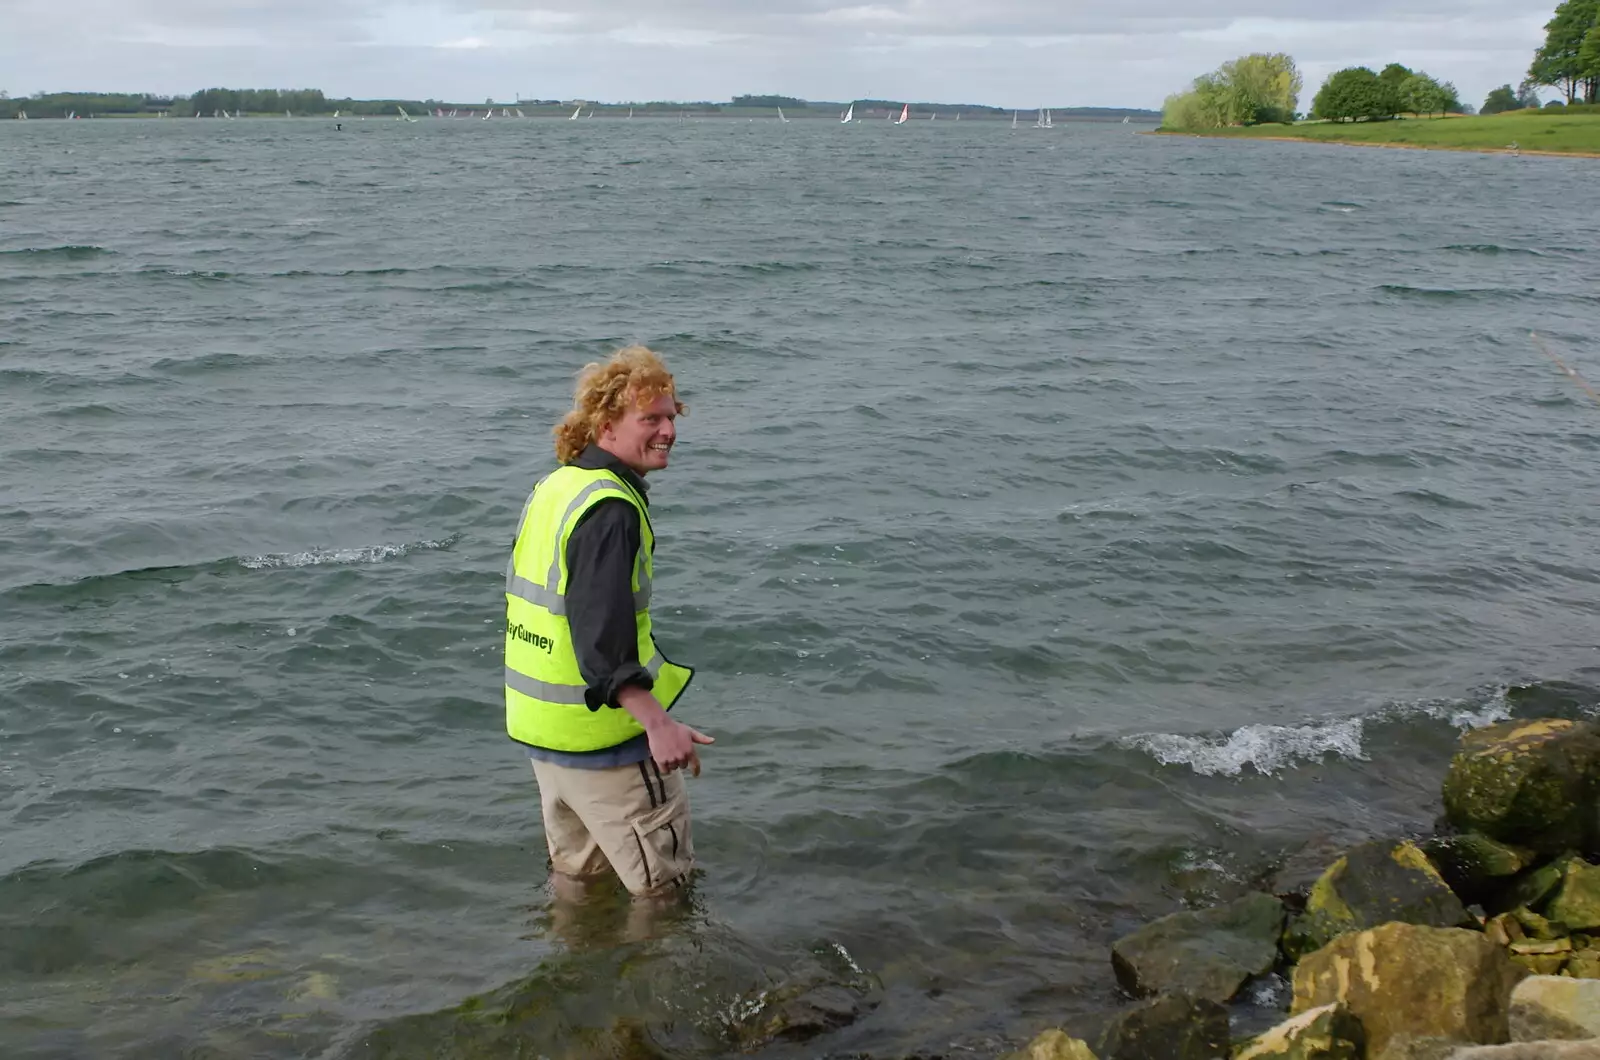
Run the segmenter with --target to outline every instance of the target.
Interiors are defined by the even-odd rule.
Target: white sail
[[[788,123],[789,120],[784,116],[780,105],[777,109],[778,120],[783,123]]]
[[[841,119],[841,123],[850,123],[853,119],[853,102],[852,102]]]
[[[899,117],[895,122],[895,124],[905,124],[909,119],[909,104],[905,104]]]
[[[1011,126],[1012,129],[1016,129],[1018,126],[1018,112],[1014,110],[1013,119]]]

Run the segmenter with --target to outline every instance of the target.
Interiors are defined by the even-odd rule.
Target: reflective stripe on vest
[[[569,537],[588,509],[605,500],[618,499],[631,503],[639,514],[641,542],[633,567],[633,596],[638,637],[637,656],[654,681],[654,695],[669,710],[692,678],[692,670],[667,661],[655,645],[649,608],[653,570],[654,534],[642,499],[613,472],[578,468],[564,465],[539,483],[524,508],[506,579],[507,622],[504,676],[508,731],[512,738],[530,745],[564,751],[600,750],[632,739],[644,731],[624,709],[611,706],[590,708],[567,621],[565,552]]]

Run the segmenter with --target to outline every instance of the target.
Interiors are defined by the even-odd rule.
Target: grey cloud
[[[540,86],[537,95],[601,98],[724,98],[743,91],[779,91],[818,99],[873,95],[954,101],[1159,104],[1162,97],[1224,60],[1251,50],[1286,50],[1301,62],[1310,92],[1326,71],[1354,62],[1410,61],[1457,82],[1468,100],[1500,82],[1518,80],[1556,1],[1350,0],[1335,8],[1321,0],[1144,0],[1116,5],[1068,5],[1040,0],[881,0],[856,4],[834,0],[340,0],[77,0],[71,21],[60,19],[54,0],[8,0],[7,35],[0,43],[0,68],[21,81],[0,85],[16,93],[37,88],[166,86],[169,91],[190,91],[208,84],[317,85],[334,94],[472,99]]]

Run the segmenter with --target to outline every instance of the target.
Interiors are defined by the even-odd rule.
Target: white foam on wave
[[[340,549],[316,549],[303,552],[268,554],[241,558],[237,561],[242,567],[252,570],[283,568],[296,568],[320,565],[351,565],[376,563],[405,556],[417,551],[445,549],[452,543],[452,538],[438,541],[426,540],[412,543],[386,544]]]
[[[1315,761],[1330,753],[1358,760],[1365,758],[1361,743],[1364,719],[1358,717],[1323,723],[1300,726],[1248,725],[1220,737],[1193,736],[1173,734],[1140,735],[1121,742],[1126,746],[1144,751],[1165,765],[1187,765],[1200,775],[1239,775],[1247,764],[1262,774],[1275,773],[1302,760]]]
[[[1428,700],[1397,703],[1372,714],[1295,726],[1251,724],[1219,737],[1172,734],[1139,735],[1119,741],[1121,746],[1144,751],[1164,765],[1188,765],[1196,774],[1237,776],[1249,765],[1262,774],[1273,774],[1302,762],[1319,761],[1328,754],[1355,760],[1366,760],[1362,742],[1366,723],[1424,718],[1445,722],[1461,731],[1483,727],[1512,717],[1504,686],[1478,706],[1465,706],[1458,700]]]

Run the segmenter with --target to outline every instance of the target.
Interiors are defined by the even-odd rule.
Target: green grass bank
[[[1158,130],[1161,134],[1243,139],[1308,141],[1358,145],[1505,153],[1518,152],[1600,158],[1600,113],[1569,113],[1527,110],[1489,116],[1457,116],[1433,119],[1404,119],[1356,123],[1304,122],[1291,125],[1267,125],[1200,130]]]

